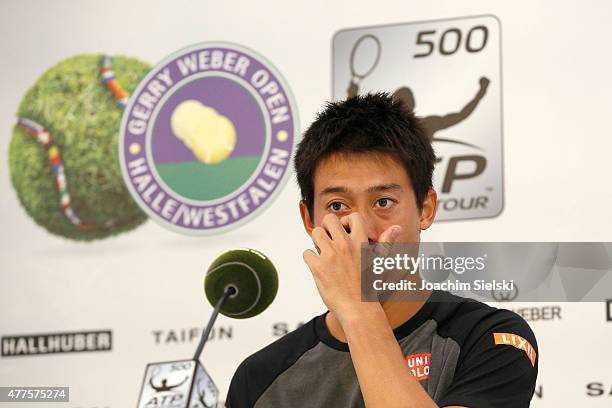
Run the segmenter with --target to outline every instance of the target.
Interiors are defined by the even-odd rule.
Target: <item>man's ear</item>
[[[308,234],[310,236],[314,227],[308,208],[306,204],[305,200],[300,200],[299,205],[300,213],[302,220],[304,228]]]
[[[423,203],[423,208],[421,212],[419,222],[421,231],[422,230],[428,229],[434,221],[437,209],[437,195],[436,190],[430,189]]]

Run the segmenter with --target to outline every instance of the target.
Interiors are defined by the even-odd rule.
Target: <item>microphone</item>
[[[228,317],[242,319],[253,317],[264,311],[272,302],[276,295],[278,287],[278,274],[272,262],[258,250],[244,248],[246,249],[236,249],[225,252],[212,262],[205,277],[204,283],[206,295],[211,305],[216,305],[228,289],[231,293],[221,307],[220,313]]]
[[[192,359],[147,364],[139,399],[138,408],[152,407],[161,408],[213,408],[217,406],[219,394],[218,390],[208,373],[201,364],[199,359],[219,313],[232,318],[244,319],[259,315],[273,302],[278,289],[278,274],[272,262],[262,253],[253,249],[244,248],[230,250],[217,257],[208,268],[204,281],[204,290],[208,300],[214,309]]]

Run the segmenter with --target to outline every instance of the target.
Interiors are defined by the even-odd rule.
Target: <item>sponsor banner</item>
[[[279,192],[290,174],[290,163],[299,131],[296,105],[288,85],[273,65],[253,51],[233,43],[201,43],[173,53],[151,70],[135,91],[123,117],[119,146],[119,153],[124,179],[134,199],[153,220],[174,231],[194,235],[210,235],[233,228],[250,220],[267,206]]]
[[[125,101],[129,93],[147,73],[149,65],[136,58],[98,54],[79,54],[61,61],[44,72],[25,94],[19,106],[11,140],[8,161],[12,184],[23,208],[32,219],[51,234],[77,241],[99,240],[138,228],[147,218],[129,195],[118,167],[116,143]]]
[[[12,335],[2,336],[1,340],[3,357],[26,356],[61,353],[87,352],[102,351],[111,351],[112,347],[112,330],[101,330],[100,331],[72,332],[20,335]]]
[[[151,7],[150,1],[76,3],[62,8],[53,2],[5,1],[3,26],[7,34],[0,46],[5,57],[2,114],[4,126],[3,158],[2,259],[0,386],[70,386],[70,408],[136,407],[147,362],[190,358],[212,308],[203,297],[202,280],[208,263],[227,248],[255,246],[274,257],[281,279],[278,298],[262,316],[244,321],[218,319],[202,360],[224,399],[236,368],[246,357],[326,310],[300,253],[311,244],[299,220],[297,186],[283,183],[291,165],[271,147],[294,143],[300,131],[274,134],[272,121],[283,116],[281,100],[273,86],[274,77],[294,108],[285,75],[299,102],[303,120],[290,108],[294,129],[308,125],[328,98],[345,99],[350,92],[387,90],[415,109],[426,125],[437,156],[434,184],[440,196],[439,220],[465,220],[428,229],[423,239],[518,239],[530,232],[532,240],[595,240],[608,238],[612,198],[606,186],[612,141],[594,118],[605,118],[609,107],[605,90],[612,89],[611,54],[606,52],[612,28],[605,16],[611,7],[587,7],[577,1],[560,4],[551,19],[550,10],[530,3],[454,6],[442,12],[426,3],[411,3],[409,7],[377,7],[376,17],[366,18],[371,4],[327,2],[324,9],[272,0],[269,9],[287,12],[268,14],[264,24],[285,35],[267,35],[251,11],[237,13],[233,4],[216,2],[214,14],[206,2]],[[610,406],[612,389],[609,373],[612,297],[607,273],[594,284],[591,278],[607,268],[604,263],[530,268],[534,251],[518,258],[513,275],[520,279],[535,276],[538,291],[558,291],[560,298],[530,298],[530,280],[511,289],[485,293],[480,300],[502,302],[528,321],[540,345],[538,382],[532,404],[538,408],[562,406]],[[123,113],[148,124],[139,144],[148,170],[128,178],[121,167],[139,148],[127,142],[119,146]],[[182,72],[170,88],[160,60],[175,66],[182,46],[216,39],[235,41],[263,52],[266,58],[237,44],[208,43],[180,61],[196,69],[185,76],[186,85],[178,90]],[[241,56],[269,70],[268,82],[239,73]],[[237,107],[225,107],[214,99],[220,91],[233,97]],[[431,281],[464,275],[441,268]],[[501,24],[492,16],[440,19],[489,12],[499,16]],[[522,363],[524,352],[506,344],[496,347],[517,354]],[[455,123],[441,130],[435,127],[443,118]],[[166,156],[158,157],[165,143],[174,144]],[[97,333],[92,347],[85,333]],[[598,250],[584,259],[601,260]],[[583,298],[599,302],[562,303]],[[164,377],[156,376],[152,383],[159,388]],[[166,386],[174,386],[176,378],[168,376]],[[249,123],[249,137],[243,138],[245,123]],[[211,131],[213,140],[201,140]],[[203,93],[194,88],[206,83]]]
[[[371,91],[386,91],[392,93],[409,109],[417,113],[437,155],[437,163],[434,175],[434,182],[439,201],[437,220],[453,220],[494,217],[501,213],[504,203],[502,135],[501,30],[499,20],[493,16],[471,17],[345,29],[338,32],[333,38],[333,97],[337,100]]]
[[[219,395],[218,389],[202,365],[193,360],[184,360],[149,364],[146,369],[139,400],[138,408],[211,408],[216,407]]]
[[[596,381],[590,382],[586,385],[586,395],[589,397],[597,397],[612,398],[612,384]]]
[[[525,320],[529,322],[551,321],[555,321],[562,320],[562,305],[551,305],[539,306],[535,305],[531,306],[512,308],[508,309],[521,316]]]
[[[155,329],[151,331],[153,338],[153,343],[156,345],[167,345],[190,344],[199,342],[202,335],[203,329],[199,327],[193,327],[189,328],[181,328],[159,329]],[[207,341],[217,341],[232,340],[234,336],[234,326],[228,325],[224,326],[217,324],[212,329]]]
[[[303,322],[294,323],[284,322],[277,322],[273,323],[271,332],[273,337],[281,337],[290,332],[297,329],[305,323]]]

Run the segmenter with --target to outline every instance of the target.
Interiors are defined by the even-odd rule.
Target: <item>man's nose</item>
[[[365,210],[366,211],[357,211],[362,215],[364,222],[364,226],[366,234],[370,243],[377,242],[380,232],[378,232],[378,221],[369,211]]]

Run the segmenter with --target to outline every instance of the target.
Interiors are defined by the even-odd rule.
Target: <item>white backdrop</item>
[[[376,4],[363,0],[291,2],[274,0],[229,2],[191,1],[42,1],[4,0],[0,5],[0,72],[3,84],[0,102],[0,192],[0,224],[4,233],[0,236],[0,336],[105,329],[113,330],[112,351],[0,358],[0,386],[71,386],[71,407],[120,407],[135,406],[146,362],[190,358],[198,340],[180,341],[181,331],[203,327],[211,310],[203,296],[202,279],[208,263],[221,251],[238,246],[255,247],[270,256],[280,272],[279,296],[268,310],[252,320],[236,321],[221,317],[217,324],[226,334],[211,339],[201,359],[224,395],[234,370],[242,359],[276,338],[274,324],[286,324],[290,329],[324,310],[301,254],[310,242],[301,225],[297,206],[299,195],[293,176],[275,202],[254,221],[222,235],[198,238],[170,232],[150,220],[139,228],[119,236],[90,243],[77,243],[50,235],[31,220],[20,205],[8,175],[8,148],[17,108],[22,96],[44,71],[71,55],[103,52],[131,56],[153,64],[178,49],[200,41],[230,41],[252,48],[270,60],[285,76],[297,101],[303,131],[325,100],[331,99],[331,41],[335,32],[343,28],[488,14],[494,14],[501,21],[503,74],[505,208],[498,218],[437,223],[422,238],[433,241],[612,241],[612,196],[609,179],[612,142],[605,120],[610,116],[612,4],[605,1],[512,2],[470,1],[388,1]],[[540,346],[540,398],[534,398],[533,407],[610,406],[612,383],[612,322],[607,322],[603,304],[554,304],[561,307],[561,319],[531,322]],[[604,396],[587,396],[587,383],[603,383]],[[158,345],[154,331],[164,331]],[[172,341],[172,330],[177,333],[178,341]]]

